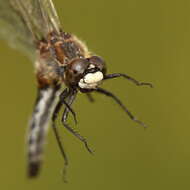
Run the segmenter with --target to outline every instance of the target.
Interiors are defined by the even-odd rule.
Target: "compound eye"
[[[83,75],[86,69],[88,68],[89,64],[87,60],[85,59],[76,59],[78,60],[74,60],[70,65],[72,67],[68,68],[73,72],[74,75]]]
[[[64,80],[67,86],[77,85],[80,80],[84,76],[85,72],[89,66],[89,64],[88,60],[80,58],[74,60],[70,62],[66,68],[65,74],[64,76]]]
[[[106,72],[106,68],[104,60],[100,57],[98,56],[93,56],[89,58],[88,59],[90,63],[91,64],[95,66],[97,68],[104,73]]]

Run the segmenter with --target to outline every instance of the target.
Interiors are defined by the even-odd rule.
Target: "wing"
[[[36,44],[39,40],[46,39],[48,34],[53,31],[59,34],[60,30],[60,22],[53,4],[51,0],[0,0],[0,33],[3,38],[7,40],[12,47],[19,49],[34,55]]]
[[[55,8],[53,3],[52,0],[42,0],[43,10],[45,14],[46,12],[46,16],[49,22],[51,29],[52,30],[58,34],[60,33],[61,26],[60,21]]]

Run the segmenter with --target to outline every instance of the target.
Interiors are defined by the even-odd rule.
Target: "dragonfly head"
[[[96,56],[93,56],[89,58],[81,58],[73,60],[68,66],[66,71],[65,74],[65,81],[68,85],[69,86],[73,86],[73,85],[79,88],[81,92],[89,91],[94,89],[101,83],[104,78],[106,71],[105,63],[104,62],[100,57]],[[69,81],[69,85],[68,83]]]

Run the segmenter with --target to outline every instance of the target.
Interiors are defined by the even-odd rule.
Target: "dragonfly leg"
[[[66,177],[67,170],[68,164],[68,159],[66,154],[64,150],[63,144],[59,135],[59,133],[56,126],[55,121],[53,121],[52,124],[53,131],[57,141],[59,148],[64,159],[64,162],[63,175],[64,182],[67,182]]]
[[[125,74],[119,73],[112,73],[114,74],[109,74],[104,77],[104,80],[111,79],[115,78],[122,77],[126,79],[127,79],[135,84],[135,85],[140,86],[144,86],[145,85],[150,87],[153,88],[153,85],[151,83],[141,82],[140,82],[133,78]]]
[[[98,88],[94,90],[99,93],[100,93],[112,98],[126,113],[129,117],[130,119],[139,124],[145,128],[147,128],[147,126],[142,122],[135,117],[127,108],[121,101],[122,100],[118,99],[119,98],[110,92],[106,90],[101,88]]]
[[[95,100],[92,95],[93,94],[87,93],[86,94],[86,95],[89,101],[93,103],[94,101],[95,103]]]
[[[66,171],[68,164],[68,159],[66,154],[64,150],[63,144],[59,135],[58,129],[57,129],[55,121],[56,121],[58,114],[59,113],[61,108],[63,104],[68,105],[64,103],[66,102],[63,102],[63,97],[67,98],[69,95],[70,94],[66,92],[68,92],[66,88],[61,95],[61,97],[59,101],[56,106],[52,116],[52,125],[53,131],[55,136],[60,150],[63,157],[65,164],[64,162],[63,177],[65,182],[67,182],[66,177]],[[70,112],[70,109],[71,111],[70,106],[66,106]]]
[[[83,142],[85,146],[88,151],[88,152],[93,153],[93,152],[90,148],[86,139],[82,136],[76,131],[70,127],[67,123],[68,113],[69,113],[69,109],[66,107],[63,114],[62,118],[62,122],[65,128],[76,137],[81,141]],[[71,106],[76,96],[76,93],[73,93],[72,96],[71,94],[67,100],[68,105]]]
[[[70,94],[71,92],[69,90],[65,89],[60,95],[60,104],[62,104],[63,106],[63,103],[72,114],[76,125],[77,123],[76,114],[73,109],[72,109],[70,105],[69,106],[66,100],[66,99]]]

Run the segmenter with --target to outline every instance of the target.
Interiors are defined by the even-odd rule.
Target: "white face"
[[[80,88],[85,89],[93,89],[97,87],[103,79],[103,73],[99,71],[98,71],[94,73],[89,73],[84,76],[85,77],[81,79],[78,84]]]

